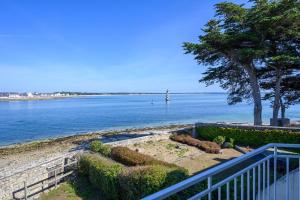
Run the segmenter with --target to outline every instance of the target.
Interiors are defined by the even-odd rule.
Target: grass
[[[39,200],[104,200],[99,191],[93,188],[86,178],[84,177],[79,177],[72,181],[64,183],[63,183],[56,189],[52,190],[48,193],[42,194]]]
[[[168,143],[166,146],[167,151],[168,150],[172,150],[177,148],[176,147],[177,145],[172,143]]]
[[[166,148],[166,149],[170,151],[174,151],[178,157],[183,157],[185,153],[189,151],[187,148],[178,148],[179,146],[177,144],[169,143],[165,146]]]

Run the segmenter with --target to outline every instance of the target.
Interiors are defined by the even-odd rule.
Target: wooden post
[[[27,191],[28,193],[27,188],[27,184],[25,180],[24,182],[24,192],[25,200],[29,199],[28,198],[27,195],[28,197]]]
[[[57,170],[56,168],[54,172],[55,174],[55,187],[57,187]]]

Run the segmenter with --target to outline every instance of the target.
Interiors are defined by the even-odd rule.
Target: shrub
[[[220,152],[220,147],[217,143],[208,141],[202,141],[194,138],[189,135],[185,134],[181,134],[177,135],[172,135],[170,138],[175,141],[186,144],[188,145],[197,147],[202,150],[206,152],[207,153],[216,153],[216,154]]]
[[[88,174],[89,180],[92,185],[96,188],[100,190],[102,195],[107,199],[118,199],[118,175],[123,171],[123,167],[121,165],[102,157],[93,155],[85,155],[80,158],[79,165],[80,173],[84,175]]]
[[[138,152],[132,150],[126,147],[113,147],[111,151],[111,158],[115,160],[116,161],[128,166],[135,166],[154,165],[163,165],[169,167],[178,167],[177,165],[154,159],[154,158],[148,155],[142,154]]]
[[[139,199],[146,196],[158,191],[164,188],[186,179],[188,176],[186,170],[175,168],[171,168],[164,166],[154,165],[152,166],[132,167],[120,174],[119,178],[120,190],[122,194],[121,198],[127,200],[132,200]]]
[[[100,148],[101,148],[102,144],[100,141],[96,140],[95,140],[91,142],[90,145],[90,150],[94,152],[99,152]]]
[[[221,146],[225,141],[225,137],[223,136],[218,136],[214,138],[213,142],[214,142]]]
[[[233,138],[229,138],[229,148],[234,148],[235,144],[234,139]]]
[[[232,138],[235,143],[247,146],[258,147],[270,143],[300,143],[300,132],[295,132],[284,130],[267,130],[269,129],[263,130],[252,129],[232,128],[227,128],[211,126],[202,126],[197,128],[197,133],[199,138],[204,138],[208,140],[212,140],[216,137],[220,135],[228,138]]]
[[[109,146],[105,145],[101,142],[97,140],[93,141],[90,144],[90,150],[94,152],[98,152],[105,156],[109,156],[111,151],[111,148]]]
[[[80,156],[78,164],[78,170],[79,174],[84,176],[88,176],[89,172],[89,170],[91,163],[97,161],[97,157],[95,156],[93,156],[89,154],[83,154],[85,155]]]

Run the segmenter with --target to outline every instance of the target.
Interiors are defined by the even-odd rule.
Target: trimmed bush
[[[207,153],[213,153],[217,154],[219,153],[221,149],[219,145],[217,143],[208,141],[202,141],[194,138],[189,135],[185,134],[181,134],[177,135],[173,135],[169,138],[171,139],[178,142],[183,143],[188,145],[197,147],[202,150],[206,152]]]
[[[151,166],[132,167],[120,174],[119,178],[120,190],[122,194],[121,198],[125,200],[132,200],[139,199],[146,196],[158,191],[164,188],[179,182],[187,178],[188,176],[186,170],[175,168],[171,168],[164,166],[155,165]]]
[[[111,148],[109,146],[105,145],[101,142],[98,140],[94,140],[96,141],[92,141],[90,144],[90,150],[94,152],[98,152],[105,156],[109,156],[111,151]]]
[[[92,185],[96,188],[100,190],[101,194],[106,198],[104,199],[109,199],[113,200],[115,199],[119,199],[118,192],[118,178],[119,174],[123,171],[123,167],[121,165],[102,157],[94,155],[85,155],[80,158],[79,165],[79,170],[81,174],[86,175],[88,174],[89,180]]]
[[[142,154],[138,152],[132,150],[126,147],[113,147],[111,151],[111,158],[116,161],[128,166],[136,166],[155,165],[161,165],[169,167],[176,167],[178,168],[179,166],[169,163],[163,161],[157,160],[152,157],[148,155]]]
[[[216,136],[218,137],[214,138],[213,142],[214,142],[221,146],[225,141],[225,137],[223,136]]]
[[[96,162],[98,159],[98,157],[88,154],[83,154],[85,155],[80,156],[78,163],[78,169],[79,175],[88,176],[89,174],[89,169],[92,162]]]
[[[197,133],[199,138],[203,138],[208,140],[212,140],[216,137],[220,135],[228,138],[232,138],[235,143],[242,145],[256,147],[262,146],[269,143],[295,143],[300,144],[300,132],[295,132],[284,130],[262,130],[250,129],[232,128],[228,128],[209,126],[202,126],[197,128]]]

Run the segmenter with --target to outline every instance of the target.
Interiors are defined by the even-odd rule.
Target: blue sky
[[[58,91],[119,92],[161,92],[169,88],[171,92],[212,92],[223,91],[217,86],[206,87],[198,82],[205,67],[197,65],[192,56],[183,54],[182,45],[184,41],[196,42],[203,26],[214,14],[214,4],[221,1],[208,0],[99,0],[0,0],[0,91],[14,91],[18,92],[27,91],[47,92]],[[246,1],[234,1],[241,3]]]

